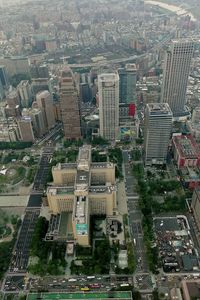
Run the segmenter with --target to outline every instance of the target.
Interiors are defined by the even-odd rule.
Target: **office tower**
[[[27,57],[19,56],[14,56],[12,57],[8,57],[0,58],[0,64],[5,66],[6,72],[6,74],[10,77],[11,77],[18,74],[29,74],[30,70],[28,58]]]
[[[31,117],[27,116],[24,116],[17,121],[20,134],[20,137],[22,141],[27,142],[34,142],[34,134],[32,126],[32,122]]]
[[[119,76],[119,99],[120,103],[124,103],[128,104],[131,103],[136,103],[136,91],[137,73],[137,69],[135,64],[126,64],[125,68],[121,68],[118,70]]]
[[[158,164],[162,164],[166,163],[168,147],[172,129],[172,113],[170,108],[167,103],[153,103],[151,104],[147,104],[145,111],[145,118],[144,139],[145,161],[145,165]]]
[[[80,82],[79,87],[80,101],[83,102],[89,102],[91,99],[91,91],[88,83],[81,83]]]
[[[36,79],[32,79],[31,87],[34,95],[36,95],[38,92],[46,90],[51,91],[50,82],[48,78],[34,78]]]
[[[21,115],[20,108],[19,104],[20,104],[19,98],[17,93],[16,90],[11,90],[13,91],[10,91],[6,98],[7,106],[6,104],[5,110],[5,114],[7,118],[10,117],[19,117]]]
[[[20,105],[20,100],[18,95],[17,90],[13,89],[13,91],[12,89],[6,97],[6,101],[9,106],[13,106]]]
[[[0,80],[2,84],[2,85],[4,88],[8,87],[8,81],[6,73],[5,66],[0,66]]]
[[[79,150],[78,158],[76,163],[68,163],[58,164],[52,168],[53,182],[52,186],[47,188],[47,198],[50,211],[55,215],[59,216],[64,213],[67,214],[66,219],[70,220],[73,228],[73,235],[70,239],[83,246],[90,246],[90,215],[103,215],[112,216],[116,208],[116,196],[115,165],[112,163],[92,162],[91,157],[91,146],[87,145],[83,145]],[[58,239],[58,233],[61,228],[58,231],[52,230],[48,234],[48,239]],[[67,232],[70,226],[69,227],[66,222],[66,229],[62,224],[62,232],[65,232],[64,236],[67,240]]]
[[[75,83],[71,69],[67,68],[63,70],[62,69],[61,73],[59,85],[60,97],[60,108],[62,123],[63,121],[64,135],[65,139],[73,139],[77,140],[81,138],[80,118],[80,114],[79,101]]]
[[[42,111],[41,110],[37,108],[33,108],[30,113],[30,114],[32,121],[34,132],[36,137],[42,137],[42,135],[44,135],[46,131],[46,128],[44,120]]]
[[[118,74],[112,73],[105,74],[107,73],[98,76],[99,103],[99,107],[100,129],[100,135],[104,138],[108,140],[112,140],[114,141],[118,138],[119,130],[119,78]]]
[[[180,39],[176,40],[172,40],[171,44],[169,48],[166,53],[164,67],[162,89],[161,102],[168,103],[172,111],[174,117],[183,116],[185,113],[184,108],[186,101],[186,92],[189,73],[192,56],[193,55],[194,45],[193,41],[185,39]]]
[[[31,87],[31,85],[30,85],[28,80],[22,80],[17,87],[17,89],[20,99],[21,105],[23,108],[27,108],[31,106],[32,101],[33,97]]]
[[[55,117],[54,112],[53,101],[51,95],[48,91],[42,91],[36,94],[36,100],[38,107],[43,113],[45,124],[45,125],[48,130],[52,128],[55,124]]]

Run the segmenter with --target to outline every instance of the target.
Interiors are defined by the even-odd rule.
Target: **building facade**
[[[59,164],[52,168],[53,182],[53,186],[47,188],[47,196],[50,212],[57,214],[64,212],[72,213],[72,225],[75,242],[83,246],[87,246],[90,245],[90,215],[113,215],[116,205],[115,169],[115,165],[109,162],[103,163],[91,163],[91,146],[85,145],[79,149],[78,159],[76,163]]]
[[[137,73],[137,69],[135,64],[126,64],[125,68],[121,68],[118,70],[119,78],[119,102],[122,103],[130,104],[131,103],[136,103],[136,91]]]
[[[171,44],[169,48],[166,53],[164,67],[162,89],[161,98],[161,102],[168,103],[172,111],[174,117],[184,116],[185,112],[186,94],[188,78],[190,69],[191,61],[193,54],[194,49],[194,45],[193,41],[185,39],[179,39],[177,40],[172,40]]]
[[[102,74],[98,76],[99,103],[99,107],[100,129],[100,135],[104,138],[108,140],[114,141],[118,139],[119,133],[119,78],[118,74],[112,73],[108,73],[110,74]]]
[[[195,220],[199,230],[200,230],[200,188],[196,188],[198,189],[195,189],[193,193],[191,206]]]
[[[43,112],[43,116],[47,130],[50,130],[55,124],[55,117],[54,112],[53,101],[50,93],[48,92],[50,91],[42,91],[36,94],[36,100],[38,107]]]
[[[145,118],[144,139],[145,161],[145,165],[158,164],[162,164],[166,163],[168,149],[172,128],[172,113],[170,108],[167,103],[155,103],[153,104],[147,104],[145,111]]]
[[[20,99],[21,106],[24,108],[26,108],[30,107],[32,102],[33,98],[31,87],[31,85],[30,85],[28,80],[22,80],[17,87],[17,89]]]
[[[200,165],[200,149],[198,145],[194,139],[192,135],[177,135],[179,136],[174,136],[172,140],[172,147],[174,155],[174,158],[178,167],[178,168],[189,167],[199,167]]]
[[[65,139],[72,140],[77,140],[81,138],[80,114],[79,100],[72,71],[68,68],[67,68],[61,72],[60,80],[59,84],[60,96],[60,107],[61,119],[63,123],[64,133],[64,135]]]
[[[25,116],[23,117],[17,121],[20,135],[21,140],[25,142],[34,142],[35,138],[34,139],[34,134],[32,126],[32,122],[31,117],[27,116]]]

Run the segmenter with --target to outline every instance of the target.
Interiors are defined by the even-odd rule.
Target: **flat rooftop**
[[[73,186],[71,187],[66,187],[54,186],[52,187],[48,187],[47,189],[47,193],[50,193],[52,195],[59,195],[66,194],[70,193],[70,194],[74,192],[74,188]]]
[[[94,162],[91,164],[91,168],[109,168],[114,167],[114,164],[109,162]]]
[[[85,145],[83,146],[79,149],[79,153],[78,158],[80,160],[89,160],[90,158],[91,146],[89,145]]]
[[[89,191],[89,193],[111,193],[116,190],[116,187],[113,185],[109,186],[90,186]]]
[[[105,74],[98,75],[98,81],[103,82],[111,83],[111,82],[113,83],[117,81],[119,81],[119,75],[115,73],[103,73]]]
[[[180,229],[180,227],[177,221],[177,218],[176,217],[172,218],[174,217],[169,218],[171,217],[167,218],[158,218],[160,219],[156,218],[154,220],[154,225],[156,230],[159,231],[164,231],[162,232],[169,231],[179,231]]]
[[[37,299],[46,300],[54,300],[77,299],[81,299],[79,300],[86,299],[132,299],[132,295],[131,292],[127,291],[128,292],[99,292],[101,293],[96,292],[78,293],[32,293],[28,294],[27,299],[28,300],[39,300]]]
[[[193,135],[182,135],[178,136],[174,136],[173,138],[173,142],[178,152],[181,157],[190,158],[198,158],[199,155],[200,157],[200,149],[198,145],[192,136]]]
[[[171,110],[168,104],[169,103],[151,103],[147,104],[147,106],[151,115],[170,115],[171,117],[172,113]]]
[[[85,196],[78,196],[76,200],[76,208],[75,212],[76,222],[79,224],[85,224],[86,218],[86,202],[87,200]]]
[[[89,174],[90,176],[89,172],[82,170],[77,170],[76,180],[76,184],[80,185],[84,184],[82,185],[89,185]]]

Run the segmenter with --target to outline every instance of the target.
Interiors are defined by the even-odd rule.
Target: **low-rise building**
[[[182,280],[181,282],[181,286],[183,298],[184,300],[199,299],[200,293],[200,279],[196,279],[198,280]]]
[[[195,167],[200,166],[200,149],[198,145],[192,135],[177,135],[172,138],[172,144],[174,156],[174,158],[177,164],[178,168],[178,169],[184,167]]]

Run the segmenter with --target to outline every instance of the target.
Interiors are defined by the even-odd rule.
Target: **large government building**
[[[77,161],[76,163],[69,163],[59,164],[52,168],[53,182],[53,186],[47,188],[47,198],[50,211],[53,215],[60,215],[63,213],[67,214],[71,216],[69,221],[72,225],[73,238],[75,242],[83,246],[90,246],[90,215],[113,215],[116,208],[116,197],[115,174],[115,164],[108,162],[100,162],[96,163],[91,161],[91,146],[85,145],[80,148]]]

